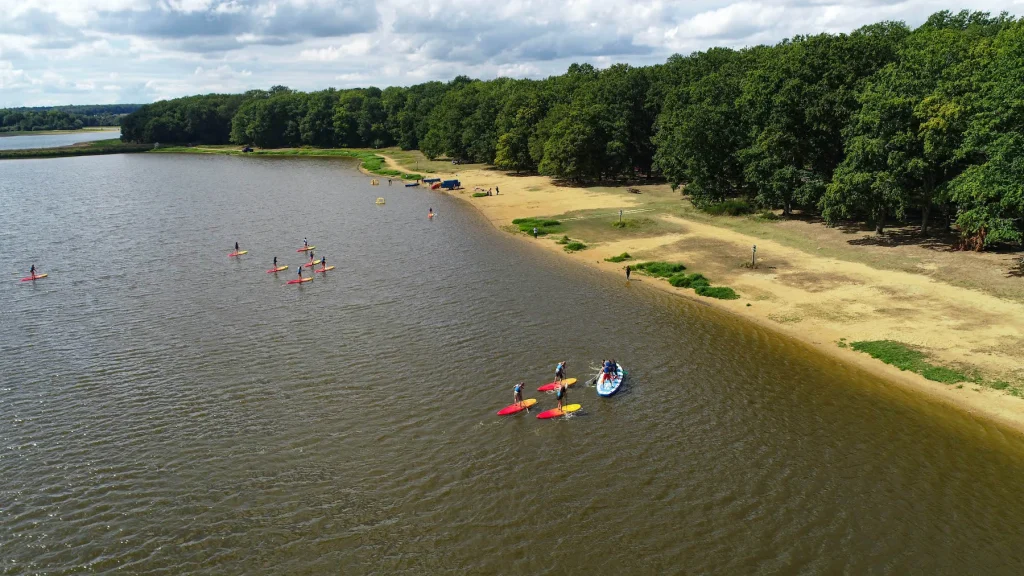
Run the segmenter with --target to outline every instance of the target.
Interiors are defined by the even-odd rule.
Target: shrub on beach
[[[585,249],[587,247],[584,243],[577,241],[571,241],[566,244],[564,248],[567,252],[573,252]]]
[[[617,256],[613,256],[605,259],[606,261],[615,263],[619,263],[623,261],[628,260],[632,258],[628,252],[625,252]]]
[[[559,231],[560,222],[558,220],[534,218],[520,218],[512,221],[513,225],[517,226],[520,231],[525,233],[532,234],[534,226],[538,231],[538,235],[545,235]]]
[[[682,264],[657,261],[639,263],[634,267],[640,271],[651,276],[657,277],[668,278],[681,272],[687,268]]]
[[[708,287],[710,283],[706,277],[699,273],[688,275],[684,273],[679,273],[668,278],[668,281],[672,286],[686,288]]]
[[[488,195],[484,192],[476,192],[472,194],[472,197],[476,198],[479,197],[485,197]]]
[[[739,295],[732,289],[728,287],[714,287],[706,285],[702,285],[695,288],[695,292],[699,295],[713,298],[730,300],[739,298]]]
[[[565,245],[569,244],[570,240],[568,236],[567,235],[563,235],[563,237],[557,240],[556,243],[561,245]]]

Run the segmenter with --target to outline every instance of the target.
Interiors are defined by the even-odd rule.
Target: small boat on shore
[[[419,182],[415,182],[413,183],[407,183],[406,182],[405,187],[417,187],[420,185]]]
[[[613,396],[619,389],[622,383],[625,373],[621,366],[617,366],[616,372],[606,375],[602,371],[598,376],[596,380],[596,388],[598,395],[605,397]]]

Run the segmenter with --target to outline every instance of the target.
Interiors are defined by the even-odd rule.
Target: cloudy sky
[[[539,77],[560,73],[572,62],[591,62],[600,68],[617,62],[640,64],[659,62],[674,53],[687,53],[718,45],[736,47],[777,41],[798,34],[848,31],[865,24],[888,19],[919,25],[934,11],[967,9],[1024,14],[1024,0],[693,0],[689,1],[569,0],[179,0],[0,0],[0,106],[146,102],[196,93],[235,92],[281,84],[304,90],[334,87],[405,85],[464,74],[485,79],[498,76]]]

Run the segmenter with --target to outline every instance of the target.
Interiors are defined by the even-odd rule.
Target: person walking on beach
[[[627,281],[629,281],[631,272],[631,266],[629,265],[627,265],[625,269],[625,272]]]
[[[525,382],[521,382],[516,384],[514,388],[514,403],[517,405],[521,405],[523,401],[522,395],[522,391],[525,384]]]
[[[538,231],[537,227],[534,227],[533,230],[533,234],[536,240],[538,237]]]
[[[500,193],[500,188],[497,186],[495,186],[495,195],[499,195]]]

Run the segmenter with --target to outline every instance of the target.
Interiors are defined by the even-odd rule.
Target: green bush
[[[623,221],[616,221],[612,223],[612,226],[616,228],[625,228],[627,227],[627,223]]]
[[[679,273],[668,278],[669,283],[675,287],[690,288],[695,288],[703,286],[707,286],[711,283],[702,274],[698,273],[690,275],[683,273]]]
[[[700,285],[695,288],[695,291],[698,295],[708,297],[719,299],[725,299],[730,300],[739,298],[739,296],[733,289],[726,287],[714,287],[706,285]]]
[[[564,249],[568,252],[573,252],[585,249],[587,247],[584,243],[577,241],[572,241],[565,245]]]
[[[934,381],[950,384],[970,380],[965,374],[929,363],[925,354],[902,343],[889,340],[882,340],[878,341],[860,341],[851,343],[851,349],[866,353],[873,357],[902,370],[914,372]]]
[[[485,197],[488,195],[484,192],[476,192],[472,194],[472,197],[476,198],[479,197]]]
[[[736,216],[753,213],[753,209],[745,200],[733,199],[702,207],[702,211],[715,216],[719,216],[723,215]]]
[[[567,235],[563,235],[563,237],[557,240],[556,239],[556,243],[561,245],[565,245],[569,244],[570,240],[568,236]]]
[[[605,259],[606,261],[615,263],[619,263],[623,261],[628,260],[632,258],[627,251],[617,256],[613,256]]]
[[[518,218],[511,222],[518,227],[521,232],[532,234],[533,228],[537,227],[539,236],[560,231],[560,222],[557,220],[533,218]]]
[[[682,264],[676,263],[670,263],[658,261],[638,263],[635,268],[640,271],[651,276],[658,277],[667,278],[679,273],[687,268]]]
[[[758,218],[763,220],[774,221],[780,220],[781,218],[780,216],[769,210],[763,210],[758,214]]]

